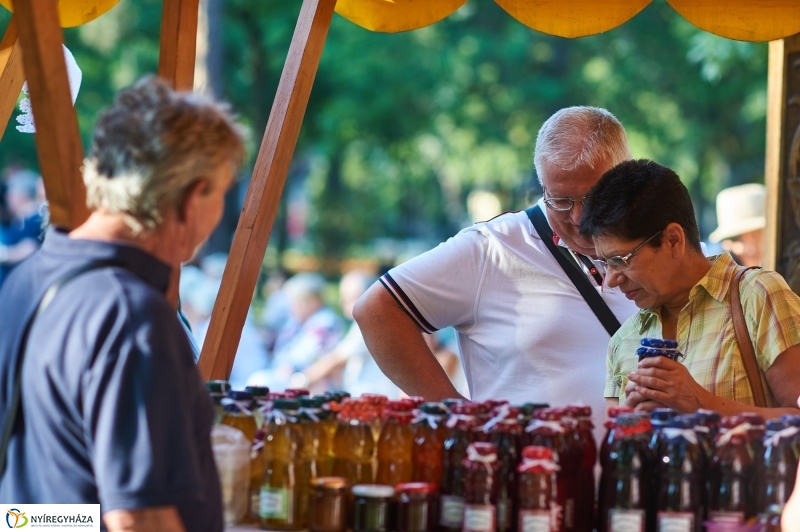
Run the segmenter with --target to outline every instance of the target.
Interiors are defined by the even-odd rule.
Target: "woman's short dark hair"
[[[700,250],[700,237],[693,206],[688,190],[674,171],[647,159],[641,159],[622,162],[606,172],[590,190],[585,199],[579,229],[582,236],[614,236],[630,241],[648,238],[671,223],[678,223],[683,229],[687,240],[694,249]],[[651,246],[661,245],[662,234],[651,240]]]

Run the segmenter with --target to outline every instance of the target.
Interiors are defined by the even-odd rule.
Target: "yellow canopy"
[[[796,0],[668,0],[671,6],[697,27],[727,38],[756,42],[773,40],[800,33],[800,2]],[[653,0],[495,0],[502,8],[519,21],[535,30],[554,35],[573,38],[605,32],[622,24],[634,16]],[[467,0],[339,0],[335,11],[356,24],[372,31],[394,33],[428,26],[455,12]]]
[[[95,19],[109,10],[120,1],[118,0],[60,0],[58,3],[58,10],[61,27],[72,27],[82,25]],[[13,12],[13,0],[0,0],[0,4]]]

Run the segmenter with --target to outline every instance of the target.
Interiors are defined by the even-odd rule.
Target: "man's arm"
[[[461,398],[444,371],[427,345],[419,328],[381,283],[377,282],[360,298],[354,309],[354,317],[363,334],[366,345],[380,368],[397,386],[410,396],[421,396],[428,400],[439,401],[448,398]]]
[[[147,508],[136,510],[111,510],[103,515],[103,520],[107,527],[109,532],[186,532],[176,508],[172,506],[167,507]]]

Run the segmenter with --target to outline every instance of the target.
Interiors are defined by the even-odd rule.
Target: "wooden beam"
[[[12,16],[0,45],[0,141],[3,136],[20,94],[24,81],[24,72],[22,64],[21,47],[19,42],[15,20]]]
[[[177,91],[189,91],[193,89],[194,78],[199,0],[163,0],[158,76],[169,82]]]
[[[192,91],[194,83],[197,33],[199,6],[199,0],[163,0],[158,75],[169,83],[175,90],[184,91]],[[174,307],[178,309],[180,270],[176,269],[172,273],[166,297]]]
[[[46,191],[52,223],[69,227],[77,227],[89,216],[85,198],[85,190],[80,169],[83,158],[83,152],[76,113],[73,107],[62,45],[63,39],[55,1],[29,0],[15,0],[15,17],[21,45],[24,70],[26,74],[36,129],[35,138],[38,157]]]
[[[764,266],[782,273],[795,293],[800,293],[800,34],[780,40],[771,42],[769,50],[767,128],[765,174],[767,197]]]
[[[280,199],[334,11],[336,0],[304,0],[262,142],[221,284],[221,288],[214,307],[199,363],[200,372],[205,379],[227,379],[230,373],[278,207]]]

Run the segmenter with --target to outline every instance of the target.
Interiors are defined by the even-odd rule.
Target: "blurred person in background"
[[[269,367],[253,373],[247,380],[247,385],[260,385],[279,390],[289,387],[303,387],[307,385],[306,379],[302,372],[326,353],[332,350],[342,337],[342,321],[324,302],[325,279],[318,273],[300,273],[287,280],[282,289],[288,300],[291,317],[280,332],[277,338]]]
[[[40,247],[43,236],[42,217],[41,212],[42,204],[39,198],[39,191],[41,179],[37,174],[24,170],[12,173],[5,182],[5,201],[10,217],[9,223],[0,227],[0,286],[16,265],[31,255]]]
[[[345,336],[333,349],[308,368],[304,373],[308,381],[309,388],[318,393],[333,388],[340,388],[355,396],[365,393],[376,393],[385,395],[393,399],[400,397],[400,391],[382,372],[369,352],[357,323],[352,322]],[[374,275],[363,271],[352,271],[342,277],[339,290],[342,312],[346,320],[353,320],[352,312],[355,303],[361,296],[377,279]]]
[[[199,268],[194,266],[185,266],[182,270],[180,291],[182,306],[191,326],[191,333],[198,345],[202,346],[210,324],[210,318],[221,284],[221,279],[228,256],[223,253],[215,253],[201,259]],[[229,379],[232,389],[239,390],[244,389],[248,377],[255,372],[269,367],[269,358],[263,342],[254,324],[251,311],[249,311],[245,321]]]
[[[272,352],[279,334],[291,317],[288,298],[282,289],[288,277],[287,272],[280,268],[268,276],[262,292],[265,298],[265,302],[259,323],[261,333],[268,352]]]
[[[753,183],[723,189],[717,196],[716,205],[718,228],[710,234],[709,240],[714,243],[719,242],[723,250],[730,252],[736,262],[743,266],[761,266],[763,258],[766,198],[766,190],[764,185]]]

